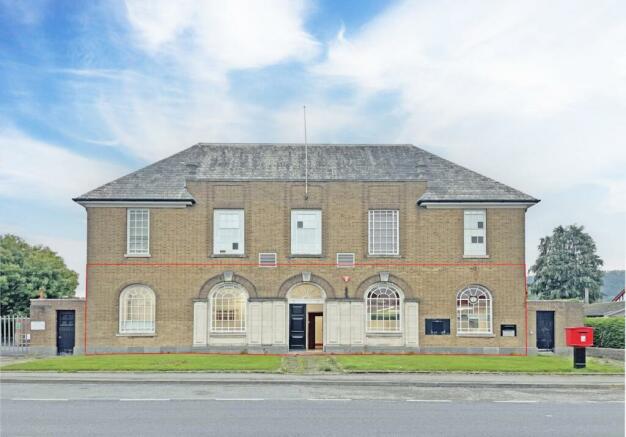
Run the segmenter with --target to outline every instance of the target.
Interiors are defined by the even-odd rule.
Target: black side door
[[[75,343],[75,310],[57,310],[57,355],[73,354]]]
[[[554,350],[554,311],[536,311],[536,333],[537,349],[544,350]]]
[[[290,314],[289,333],[289,348],[297,350],[299,349],[303,350],[306,349],[306,340],[305,336],[306,322],[306,304],[290,304],[289,307]]]

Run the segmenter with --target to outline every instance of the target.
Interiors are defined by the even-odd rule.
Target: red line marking
[[[343,355],[348,356],[371,355],[387,355],[392,356],[415,355],[437,355],[460,356],[528,356],[528,298],[526,268],[526,264],[514,263],[442,263],[374,262],[370,263],[355,263],[355,266],[369,267],[374,266],[410,266],[433,267],[471,267],[475,266],[488,267],[524,267],[524,283],[526,296],[525,311],[526,339],[525,354],[488,354],[454,353],[450,354],[442,353],[415,352],[401,353],[375,353],[371,352],[355,353],[327,353],[318,355]],[[140,354],[127,352],[111,353],[87,353],[87,345],[88,324],[87,319],[88,271],[90,267],[121,267],[138,266],[171,267],[242,266],[258,266],[258,263],[227,263],[213,262],[191,263],[164,263],[129,262],[125,263],[87,263],[85,272],[84,337],[84,355],[153,355],[176,354],[172,352],[145,352]],[[336,263],[277,263],[277,266],[336,266]],[[212,355],[243,355],[237,352],[233,353],[226,352],[222,353],[206,352],[191,352],[187,353],[177,353],[183,355],[195,355],[199,354]],[[287,354],[244,354],[250,356],[254,355],[277,356],[292,356],[297,354],[289,353]]]
[[[121,267],[136,266],[171,267],[200,267],[215,266],[219,267],[248,266],[258,267],[258,263],[230,263],[210,262],[188,263],[133,262],[121,263],[104,263],[90,263],[86,265],[89,267],[110,267],[117,266]],[[510,267],[522,267],[525,269],[525,264],[515,263],[421,263],[399,262],[375,262],[369,263],[366,262],[362,263],[355,263],[355,266],[367,267],[388,266],[406,266],[429,267]],[[336,267],[336,263],[277,263],[277,266],[282,267],[304,266],[309,267]]]
[[[87,354],[87,328],[88,322],[87,324],[88,317],[87,319],[88,308],[87,304],[88,288],[88,274],[89,266],[87,263],[85,270],[85,292],[84,315],[84,341],[83,339],[84,345],[84,354]]]
[[[284,353],[280,354],[256,353],[226,352],[205,352],[200,351],[196,352],[120,352],[92,353],[84,354],[90,356],[105,356],[128,355],[187,355],[191,356],[198,355],[208,355],[221,356],[225,355],[248,356],[274,356],[278,357],[297,356],[373,356],[377,355],[392,356],[417,356],[421,355],[430,356],[473,356],[482,357],[486,356],[495,357],[527,357],[523,354],[499,354],[487,353],[483,354],[477,353],[447,353],[425,352],[414,352],[396,353],[374,352],[350,353],[333,352],[327,353]]]
[[[526,263],[524,266],[524,279],[525,301],[525,355],[528,356],[528,338],[529,334],[528,323],[528,291],[527,278],[527,274]]]

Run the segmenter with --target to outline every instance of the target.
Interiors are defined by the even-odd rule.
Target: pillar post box
[[[592,346],[593,346],[593,328],[589,327],[565,327],[566,344],[573,347],[573,360],[574,368],[586,368],[586,348]]]

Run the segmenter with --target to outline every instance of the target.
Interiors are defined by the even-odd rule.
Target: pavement
[[[81,436],[130,435],[155,437],[177,435],[304,436],[336,436],[350,434],[361,436],[391,435],[396,436],[435,435],[456,436],[553,436],[624,435],[624,387],[607,375],[574,376],[574,385],[570,376],[526,375],[413,374],[407,375],[335,375],[183,374],[20,374],[2,373],[0,397],[1,436],[33,436],[46,435]]]
[[[624,375],[589,374],[561,375],[494,373],[367,373],[345,374],[296,374],[250,373],[165,372],[8,372],[0,371],[0,383],[30,382],[43,383],[131,383],[140,384],[159,383],[182,384],[235,384],[258,385],[262,384],[279,385],[339,385],[346,386],[409,385],[417,387],[479,387],[484,386],[506,388],[588,388],[592,389],[609,388],[624,388]]]

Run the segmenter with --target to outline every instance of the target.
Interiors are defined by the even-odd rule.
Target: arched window
[[[369,288],[366,294],[366,315],[367,319],[366,326],[368,332],[401,332],[401,311],[400,307],[401,301],[401,292],[397,287],[389,283],[378,283]]]
[[[479,285],[471,285],[458,292],[457,297],[457,334],[492,334],[492,298],[490,293],[486,288]]]
[[[237,283],[229,282],[225,282],[216,286],[210,294],[211,331],[218,333],[244,333],[246,330],[246,312],[248,295],[244,288]]]
[[[120,304],[119,329],[120,333],[145,333],[149,334],[155,332],[155,295],[152,289],[144,285],[135,284],[127,287],[120,293]]]

